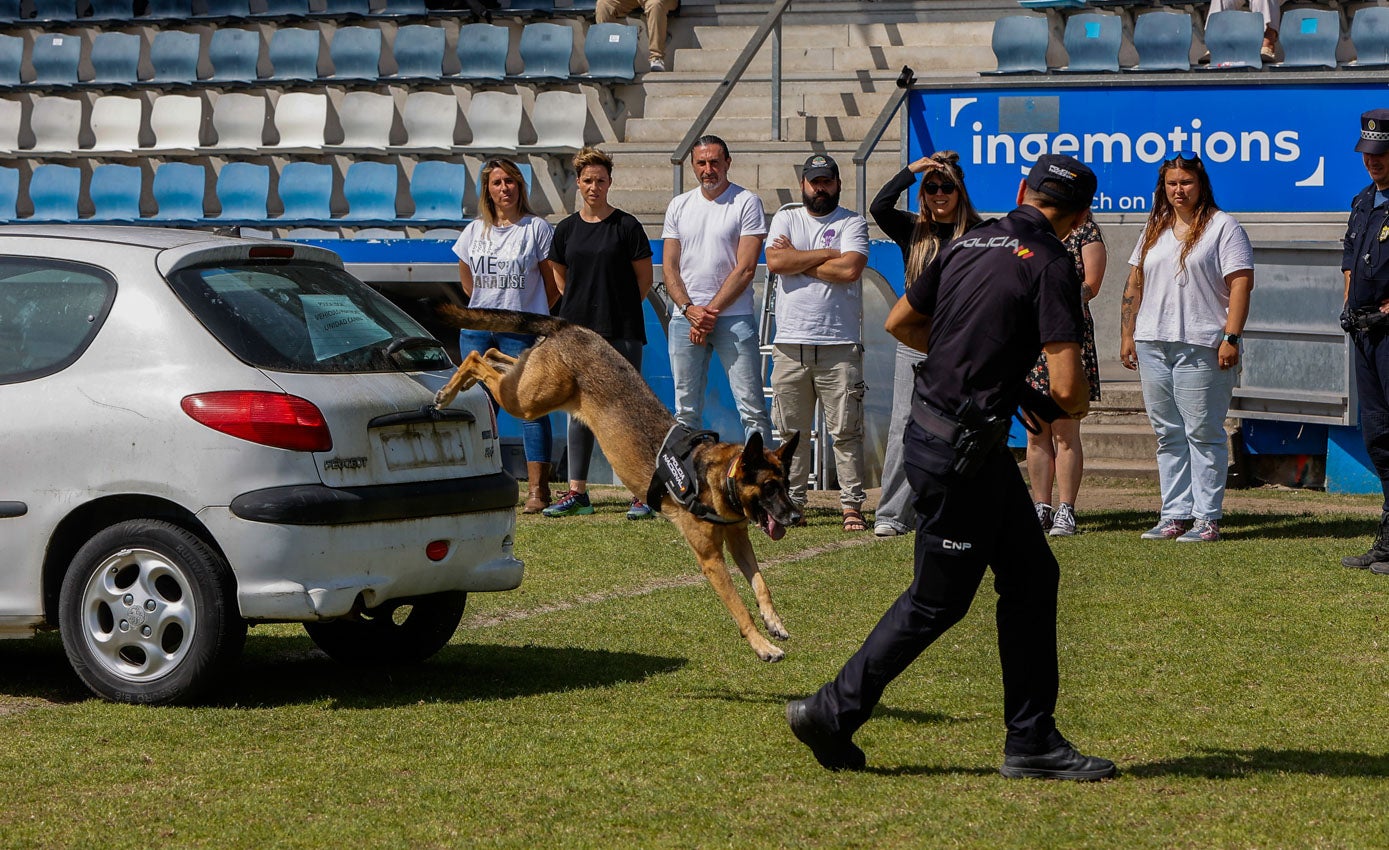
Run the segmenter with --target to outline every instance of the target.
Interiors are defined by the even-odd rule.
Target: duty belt
[[[947,417],[924,404],[918,402],[911,405],[911,418],[919,427],[942,440],[948,445],[953,447],[960,432],[960,424],[957,420]]]

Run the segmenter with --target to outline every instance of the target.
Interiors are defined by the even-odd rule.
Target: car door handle
[[[476,423],[476,416],[468,410],[447,408],[441,410],[430,403],[415,411],[405,411],[378,416],[368,421],[369,428],[374,428],[448,421],[459,422]]]

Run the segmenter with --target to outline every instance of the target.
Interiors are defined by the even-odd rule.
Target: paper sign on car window
[[[346,352],[391,339],[392,335],[360,310],[346,295],[305,295],[301,297],[305,322],[316,359],[322,361]]]

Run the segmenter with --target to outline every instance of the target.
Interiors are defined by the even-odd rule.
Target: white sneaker
[[[1049,504],[1037,502],[1034,506],[1037,518],[1043,531],[1047,531],[1051,529],[1053,525],[1054,510]]]
[[[664,61],[660,59],[652,59],[649,64],[649,72],[663,72],[667,71]]]
[[[1063,502],[1056,508],[1052,520],[1052,525],[1049,531],[1049,536],[1072,536],[1076,534],[1076,520],[1073,507],[1069,504]]]

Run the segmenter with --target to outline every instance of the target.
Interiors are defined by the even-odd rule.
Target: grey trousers
[[[891,526],[900,533],[913,532],[916,522],[916,514],[913,504],[915,496],[908,482],[903,464],[903,438],[914,394],[914,366],[925,359],[925,354],[899,343],[896,347],[893,387],[893,398],[882,477],[882,490],[874,521],[875,525],[881,524]]]

